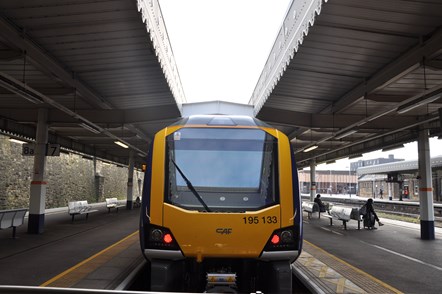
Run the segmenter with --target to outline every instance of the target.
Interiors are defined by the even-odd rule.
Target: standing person
[[[316,199],[315,197],[314,202],[318,204],[319,210],[321,212],[326,212],[328,209],[328,203],[327,205],[323,203],[321,199],[320,200],[321,195],[319,194],[317,194]]]
[[[381,187],[379,192],[380,196],[380,199],[383,199],[383,190]]]
[[[364,220],[364,228],[366,225],[369,229],[374,228],[375,221],[377,221],[379,226],[383,226],[384,224],[380,222],[379,218],[374,210],[373,203],[373,199],[371,198],[370,197],[360,210]]]

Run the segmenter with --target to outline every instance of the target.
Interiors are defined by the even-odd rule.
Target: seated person
[[[140,197],[138,196],[135,201],[134,206],[136,207],[140,207],[141,204]]]
[[[360,210],[360,214],[364,215],[363,216],[364,223],[364,227],[368,227],[369,229],[374,228],[375,228],[375,221],[377,221],[379,226],[383,226],[383,223],[381,223],[375,211],[374,210],[373,203],[373,199],[369,198],[365,204],[364,204]]]
[[[322,196],[319,194],[317,194],[316,199],[315,197],[314,202],[318,204],[319,210],[321,212],[326,212],[328,209],[328,203],[324,204],[320,198]]]

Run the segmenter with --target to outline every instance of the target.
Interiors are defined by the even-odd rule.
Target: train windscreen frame
[[[254,211],[279,203],[278,175],[277,170],[278,157],[277,139],[271,135],[260,129],[242,128],[182,128],[166,137],[166,189],[165,202],[185,209],[202,211],[203,207],[198,197],[213,211]],[[197,195],[191,191],[188,182],[195,188]]]

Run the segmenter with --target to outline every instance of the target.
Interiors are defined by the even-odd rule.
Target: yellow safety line
[[[386,288],[398,294],[404,294],[404,293],[390,285],[380,280],[360,269],[335,256],[321,248],[304,239],[304,241],[313,247],[321,251],[332,258],[348,266],[359,273],[363,275],[380,284]]]
[[[120,244],[130,238],[139,233],[140,232],[136,231],[135,232],[129,235],[115,243],[106,248],[92,256],[84,260],[72,267],[54,277],[40,285],[40,287],[44,287],[52,283],[66,275],[89,261],[106,252],[116,246]]]

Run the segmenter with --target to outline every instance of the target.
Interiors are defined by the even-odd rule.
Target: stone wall
[[[67,206],[68,201],[75,200],[88,200],[89,203],[104,202],[105,198],[116,197],[120,200],[125,200],[127,196],[127,183],[128,171],[127,167],[121,167],[96,160],[89,159],[77,154],[71,154],[61,153],[60,157],[47,157],[45,173],[45,179],[47,183],[46,202],[46,208],[51,208]],[[29,207],[30,184],[32,180],[33,156],[21,156],[22,145],[10,141],[8,137],[0,135],[0,210],[5,209]],[[133,197],[141,196],[140,186],[144,178],[144,173],[134,170],[134,178]]]

